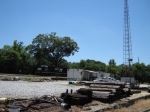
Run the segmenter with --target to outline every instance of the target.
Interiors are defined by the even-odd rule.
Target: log
[[[107,88],[116,89],[120,88],[120,86],[108,85],[103,85],[95,84],[91,84],[90,87],[101,88]]]
[[[109,88],[87,88],[93,91],[106,92],[110,92],[116,95],[119,95],[120,96],[124,94],[124,92],[122,88],[115,89]]]
[[[149,94],[150,92],[150,86],[147,91],[148,91]]]
[[[131,90],[131,94],[134,94],[141,93],[141,90]]]
[[[111,92],[112,93],[116,91],[116,89],[104,88],[88,88],[89,90],[96,91],[107,92]]]
[[[93,98],[99,100],[103,102],[111,103],[113,100],[115,96],[114,94],[110,94],[109,92],[105,92],[101,93],[102,92],[93,91]]]
[[[123,95],[126,96],[130,96],[131,94],[131,90],[128,88],[123,88]]]
[[[56,97],[58,102],[63,102],[63,99],[62,99],[58,97]]]
[[[108,82],[85,82],[86,87],[87,86],[91,86],[89,85],[93,84],[106,85],[116,85],[121,87],[125,87],[125,83],[123,82],[114,83]]]
[[[112,93],[110,92],[103,92],[97,91],[93,91],[93,94],[98,94],[99,95],[106,96]]]
[[[77,90],[77,94],[78,93],[82,95],[87,95],[88,97],[88,101],[91,102],[92,100],[92,93],[93,95],[92,90],[84,88],[81,88]]]
[[[70,104],[75,105],[78,104],[76,105],[81,105],[85,104],[89,102],[88,100],[88,96],[87,95],[75,94],[66,94],[65,99],[64,97],[64,102]]]

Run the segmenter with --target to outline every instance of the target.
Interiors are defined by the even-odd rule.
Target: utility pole
[[[140,61],[139,56],[138,58],[138,64]]]

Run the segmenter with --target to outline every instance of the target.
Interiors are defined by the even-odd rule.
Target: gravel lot
[[[24,98],[39,97],[45,95],[52,95],[59,96],[60,94],[61,93],[66,91],[67,88],[69,91],[69,93],[72,88],[74,93],[77,89],[78,89],[82,87],[85,87],[83,86],[77,86],[68,84],[68,81],[61,81],[45,82],[34,82],[18,81],[0,81],[0,97],[15,98]]]

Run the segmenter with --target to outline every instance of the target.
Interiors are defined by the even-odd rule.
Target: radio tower
[[[129,10],[128,4],[128,0],[124,0],[124,27],[123,42],[123,62],[125,66],[126,64],[125,74],[123,75],[129,76],[129,74],[130,74],[131,77],[131,74],[129,69],[127,71],[127,67],[129,67],[130,69],[130,67],[132,63],[132,47],[131,38],[130,25]]]

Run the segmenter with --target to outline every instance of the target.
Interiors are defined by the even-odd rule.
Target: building
[[[83,81],[81,80],[91,81],[97,78],[107,77],[111,77],[109,76],[113,77],[114,76],[109,73],[107,73],[99,71],[95,71],[80,69],[68,69],[67,72],[67,80],[76,80]]]

